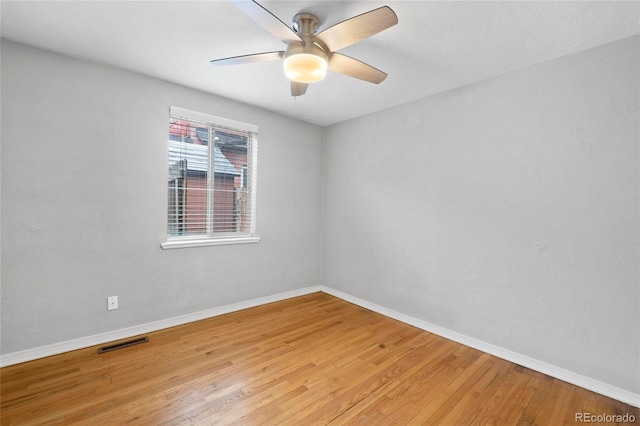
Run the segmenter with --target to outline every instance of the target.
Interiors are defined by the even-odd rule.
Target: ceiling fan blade
[[[308,86],[308,83],[302,83],[294,81],[291,81],[291,96],[298,97],[296,96],[301,96],[305,94]]]
[[[269,52],[245,55],[238,56],[218,59],[213,60],[209,61],[214,65],[221,66],[242,64],[260,62],[270,61],[277,60],[281,59],[284,54],[284,51],[277,51],[273,52]]]
[[[238,0],[234,0],[233,3],[239,9],[258,24],[277,38],[286,43],[294,41],[302,42],[302,39],[286,24],[258,3],[254,1]]]
[[[374,35],[398,23],[397,17],[393,10],[386,6],[381,7],[343,21],[317,34],[314,38],[319,40],[323,43],[333,52],[349,46]]]
[[[387,74],[382,71],[377,69],[372,66],[348,56],[333,52],[328,63],[328,68],[333,71],[352,77],[372,83],[378,84],[385,80]]]

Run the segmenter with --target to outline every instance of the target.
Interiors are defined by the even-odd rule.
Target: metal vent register
[[[138,344],[147,342],[149,341],[148,337],[144,336],[146,337],[137,338],[115,344],[104,346],[99,348],[98,351],[99,354],[131,346]]]

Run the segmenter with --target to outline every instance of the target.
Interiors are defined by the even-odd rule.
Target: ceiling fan
[[[298,13],[293,19],[291,28],[257,2],[253,1],[234,0],[234,4],[248,16],[274,36],[287,44],[286,50],[260,53],[211,60],[213,65],[231,65],[284,59],[283,63],[285,74],[291,81],[291,96],[304,96],[309,84],[322,80],[325,76],[328,69],[355,78],[377,84],[381,83],[386,78],[387,74],[363,62],[337,52],[336,51],[368,38],[396,24],[399,20],[391,8],[384,6],[345,20],[316,34],[321,21],[312,13]]]

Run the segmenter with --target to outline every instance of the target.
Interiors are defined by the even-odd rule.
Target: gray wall
[[[322,129],[270,112],[122,70],[77,60],[2,40],[2,278],[1,294],[2,354],[119,329],[282,292],[320,284],[320,242]],[[173,105],[259,125],[257,232],[262,239],[258,244],[166,250],[159,248],[166,235],[166,171],[168,108]],[[120,309],[110,312],[106,311],[106,296],[119,295]]]
[[[323,248],[323,280],[326,285],[402,313],[637,393],[640,384],[639,169],[640,38],[634,37],[330,127],[326,130]]]

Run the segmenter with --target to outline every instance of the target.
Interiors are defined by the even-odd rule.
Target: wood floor
[[[547,425],[576,424],[576,412],[591,415],[633,415],[639,425],[640,410],[396,321],[322,293],[308,295],[149,334],[150,342],[98,355],[96,348],[89,348],[1,369],[1,425],[73,424],[220,425],[335,425],[352,424],[381,425]]]

